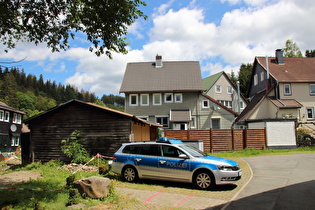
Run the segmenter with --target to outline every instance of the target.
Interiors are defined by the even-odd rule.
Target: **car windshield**
[[[178,146],[183,150],[188,153],[192,156],[197,157],[202,157],[207,156],[207,154],[192,146],[184,144]]]

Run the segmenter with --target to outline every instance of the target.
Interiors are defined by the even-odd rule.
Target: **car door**
[[[161,156],[161,152],[160,145],[152,144],[145,144],[141,145],[139,149],[140,149],[138,154],[134,156],[134,161],[138,169],[139,176],[142,178],[158,178],[159,174],[158,163],[159,157]]]
[[[179,155],[181,154],[185,154],[184,152],[177,148],[171,145],[162,145],[162,155],[159,160],[159,168],[160,178],[167,180],[179,181],[179,180],[183,181],[187,181],[189,180],[191,176],[190,167],[190,160],[185,158],[180,158]]]

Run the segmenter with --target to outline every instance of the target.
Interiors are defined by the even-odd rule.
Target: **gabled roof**
[[[266,96],[266,92],[265,90],[255,95],[248,105],[246,107],[236,119],[235,122],[241,122],[247,120],[251,115],[257,108],[261,103]]]
[[[0,101],[0,109],[1,109],[5,110],[10,111],[24,115],[25,115],[25,113],[19,110],[9,106],[5,103]]]
[[[221,76],[223,74],[225,74],[223,70],[222,72],[220,72],[216,74],[212,75],[208,77],[204,78],[202,82],[203,82],[203,88],[204,92],[208,92],[216,82]]]
[[[145,124],[149,124],[150,126],[154,126],[161,127],[161,125],[150,123],[144,120],[133,115],[116,110],[106,107],[101,106],[93,103],[88,102],[84,102],[76,99],[74,99],[67,102],[63,103],[48,110],[25,120],[24,123],[28,124],[30,122],[41,117],[43,117],[47,114],[54,111],[62,108],[71,104],[77,104],[82,105],[89,106],[92,108],[101,109],[99,110],[115,113],[113,114],[117,114],[123,117],[131,118],[134,121]]]
[[[146,62],[128,63],[126,69],[122,84],[120,89],[120,93],[145,92],[181,92],[202,91],[202,82],[199,61],[177,61],[173,62],[167,61],[163,61],[163,66],[158,68],[155,66],[155,62]]]
[[[219,106],[226,110],[235,116],[238,116],[239,114],[235,112],[231,109],[227,107],[213,98],[203,93],[202,92],[202,96],[206,97],[208,99]]]
[[[270,75],[275,78],[278,82],[315,82],[315,58],[282,58],[284,59],[284,63],[282,64],[278,64],[275,57],[268,57],[268,64]],[[266,57],[256,57],[256,61],[263,67],[266,69]]]

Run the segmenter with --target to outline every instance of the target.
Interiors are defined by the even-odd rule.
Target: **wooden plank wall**
[[[245,148],[250,148],[263,149],[266,145],[266,133],[265,129],[208,129],[204,130],[164,130],[164,136],[169,137],[174,137],[177,139],[185,141],[186,140],[202,140],[204,145],[204,152],[216,152],[236,150],[241,150]]]

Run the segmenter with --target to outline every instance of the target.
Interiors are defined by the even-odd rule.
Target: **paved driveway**
[[[253,170],[253,178],[240,194],[237,197],[234,201],[224,207],[225,210],[244,209],[264,209],[268,210],[289,209],[315,209],[315,153],[311,154],[288,155],[274,156],[270,156],[246,158],[245,159]]]

